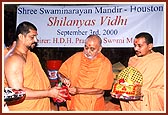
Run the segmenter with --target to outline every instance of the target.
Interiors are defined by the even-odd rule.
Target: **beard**
[[[92,59],[94,57],[85,52],[83,52],[85,57],[89,59]]]
[[[143,55],[142,56],[141,52],[136,51],[137,58],[138,57],[142,57]]]
[[[91,60],[92,58],[93,60],[93,56],[91,56],[84,54],[85,56],[86,57]]]
[[[37,46],[37,42],[34,42],[36,43],[32,43],[30,46],[26,47],[30,50],[35,49],[33,48]]]
[[[94,55],[94,56],[89,54],[85,52],[83,52],[85,57],[89,59],[90,60],[94,59],[97,55],[98,54]]]

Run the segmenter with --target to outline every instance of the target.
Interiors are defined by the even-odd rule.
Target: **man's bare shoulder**
[[[23,56],[16,53],[10,53],[6,55],[5,58],[5,64],[8,64],[6,65],[10,64],[14,65],[26,63],[24,62],[26,61]]]

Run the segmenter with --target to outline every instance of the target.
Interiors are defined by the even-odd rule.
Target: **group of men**
[[[63,82],[68,85],[68,90],[71,95],[71,100],[64,100],[68,96],[64,93],[66,90],[56,86],[55,87],[51,87],[49,80],[47,76],[42,68],[38,58],[35,53],[29,51],[36,46],[37,42],[37,29],[34,24],[25,21],[20,23],[16,29],[16,41],[14,46],[8,50],[4,51],[4,87],[10,87],[16,89],[23,89],[26,93],[26,97],[24,101],[18,104],[8,106],[9,111],[51,111],[52,109],[51,105],[50,98],[58,98],[59,100],[66,101],[68,111],[104,111],[105,108],[104,95],[105,90],[111,90],[114,79],[112,69],[112,65],[109,59],[101,53],[102,47],[102,42],[101,38],[97,35],[90,35],[86,38],[83,52],[78,52],[70,57],[63,63],[57,73],[63,78]],[[133,101],[120,101],[122,111],[163,111],[164,109],[164,56],[160,53],[152,51],[153,45],[153,38],[149,33],[143,32],[135,36],[134,44],[134,48],[136,55],[129,59],[128,66],[132,66],[136,68],[141,72],[143,76],[143,80],[142,93],[144,95],[143,100]]]

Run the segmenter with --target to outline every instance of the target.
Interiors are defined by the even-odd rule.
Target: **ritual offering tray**
[[[125,93],[126,94],[111,94],[113,98],[114,98],[122,100],[131,101],[140,100],[144,97],[140,95],[141,96],[130,96]]]
[[[112,88],[111,95],[113,98],[117,98],[117,99],[130,101],[133,100],[141,100],[143,96],[142,96],[141,92],[141,88],[143,84],[143,77],[142,75],[136,68],[132,67],[128,67],[124,69],[118,74],[118,76],[116,82],[114,83]]]

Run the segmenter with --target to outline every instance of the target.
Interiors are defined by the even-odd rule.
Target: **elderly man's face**
[[[98,40],[92,39],[88,39],[85,44],[84,48],[84,52],[83,50],[85,56],[90,59],[94,59],[101,50],[101,47]]]

